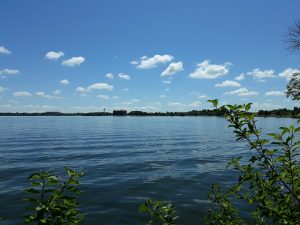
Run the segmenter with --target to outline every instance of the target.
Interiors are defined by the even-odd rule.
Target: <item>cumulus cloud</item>
[[[40,97],[44,97],[46,95],[45,92],[39,91],[40,92],[36,92],[35,94]]]
[[[118,75],[119,78],[127,80],[130,80],[130,76],[126,74],[120,73]]]
[[[108,73],[104,76],[109,79],[113,79],[114,77],[115,76],[111,73]]]
[[[85,93],[86,91],[86,89],[80,86],[76,88],[75,91],[76,92],[81,93]]]
[[[206,95],[200,95],[196,97],[199,99],[208,98],[210,98]]]
[[[183,70],[183,64],[180,60],[179,62],[174,62],[170,63],[168,67],[161,73],[161,76],[171,76],[178,72]]]
[[[19,92],[14,92],[13,96],[14,95],[16,97],[25,97],[33,95],[29,92],[25,91],[17,91]]]
[[[279,73],[279,77],[282,77],[287,79],[285,80],[290,80],[291,76],[295,73],[300,73],[300,70],[291,68],[288,68],[283,71],[284,72]]]
[[[140,102],[140,100],[138,99],[133,99],[129,101],[125,101],[121,103],[124,105],[130,105]]]
[[[177,107],[181,107],[186,106],[182,103],[178,102],[169,102],[168,105],[170,106]]]
[[[61,91],[60,90],[57,90],[53,91],[54,96],[55,95],[57,95],[61,94]]]
[[[134,61],[131,62],[131,64],[137,65],[137,68],[142,69],[148,69],[152,68],[157,67],[158,64],[164,64],[169,62],[173,60],[174,58],[173,56],[165,54],[166,55],[159,55],[157,54],[150,58],[149,58],[146,56],[144,56],[140,58],[140,62]]]
[[[73,57],[69,59],[63,61],[62,64],[62,65],[66,66],[71,67],[77,66],[83,63],[84,61],[85,63],[85,58],[80,56],[78,57]]]
[[[225,94],[223,95],[230,95],[245,96],[251,96],[258,95],[259,93],[254,91],[250,91],[246,88],[239,88],[239,89],[232,91],[223,93]]]
[[[66,79],[64,79],[59,82],[59,83],[63,85],[68,85],[70,82]]]
[[[239,87],[241,86],[238,82],[227,80],[223,81],[222,83],[216,84],[215,83],[215,87]]]
[[[0,46],[0,54],[11,54],[11,51],[3,46]]]
[[[170,84],[172,82],[168,80],[163,80],[162,83],[166,84]]]
[[[108,100],[109,98],[109,96],[105,95],[97,95],[97,97],[101,99]]]
[[[35,93],[35,95],[41,97],[49,99],[62,99],[62,97],[58,96],[54,96],[47,94],[46,93],[42,91],[39,91]]]
[[[235,80],[240,81],[245,79],[245,77],[244,73],[241,73],[240,75],[234,78]]]
[[[50,51],[46,53],[45,58],[51,60],[56,60],[64,56],[64,52],[60,51],[58,52]]]
[[[259,68],[255,68],[257,69],[254,69],[250,72],[246,73],[249,75],[253,76],[253,78],[261,81],[264,81],[265,78],[271,78],[275,77],[274,70],[260,70]]]
[[[138,61],[134,60],[129,63],[133,65],[138,65],[139,64]]]
[[[280,91],[268,91],[270,92],[266,92],[265,95],[268,96],[280,96],[284,95],[284,92]]]
[[[113,90],[113,86],[106,83],[96,83],[91,85],[86,88],[87,91],[96,90],[107,90],[111,91]]]
[[[198,107],[203,103],[199,101],[195,101],[193,102],[188,106],[194,107]]]
[[[227,74],[229,71],[229,65],[230,67],[231,63],[227,62],[223,64],[210,64],[210,60],[206,60],[202,62],[198,64],[197,63],[197,67],[194,72],[193,72],[188,76],[191,78],[201,79],[199,78],[207,79],[214,79],[222,76]]]
[[[16,69],[11,69],[5,68],[7,69],[0,70],[0,75],[15,75],[20,73],[20,71]]]

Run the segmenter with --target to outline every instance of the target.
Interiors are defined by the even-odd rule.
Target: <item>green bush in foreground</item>
[[[208,196],[212,203],[212,207],[207,210],[206,224],[213,225],[238,225],[247,224],[239,215],[238,209],[233,205],[231,200],[239,201],[243,201],[250,205],[253,210],[252,215],[255,220],[255,224],[264,225],[268,224],[289,225],[300,225],[300,180],[299,149],[300,141],[296,141],[296,135],[300,132],[300,127],[289,126],[289,127],[279,127],[280,132],[267,134],[268,138],[263,138],[261,131],[256,125],[255,114],[250,112],[251,104],[246,104],[242,105],[226,105],[219,108],[225,112],[225,117],[236,136],[236,141],[243,141],[247,143],[253,156],[245,163],[241,163],[241,158],[234,158],[228,163],[228,167],[231,167],[239,172],[239,177],[236,183],[229,190],[223,191],[218,185],[213,185],[211,192]],[[153,204],[148,206],[147,212],[153,217]],[[208,100],[217,108],[218,108],[218,100]],[[168,225],[173,223],[165,222],[161,219],[158,224]],[[155,218],[164,218],[164,214],[160,215],[155,215]],[[164,205],[164,203],[155,203],[157,204]]]
[[[25,199],[25,201],[30,202],[32,206],[28,209],[31,211],[31,214],[24,216],[24,223],[32,223],[40,225],[42,224],[47,225],[59,225],[66,224],[75,225],[80,224],[83,218],[83,214],[80,213],[76,208],[80,205],[77,201],[77,196],[81,192],[75,187],[79,185],[78,179],[84,174],[68,168],[65,169],[68,175],[65,181],[60,180],[59,177],[48,172],[43,171],[38,173],[33,174],[28,178],[31,183],[31,187],[26,189],[25,191],[30,194],[30,197]]]
[[[173,204],[171,203],[163,203],[159,201],[154,201],[148,198],[144,204],[140,205],[139,210],[141,212],[148,212],[152,219],[149,222],[149,224],[162,225],[168,224],[169,225],[177,225],[176,221],[177,221],[179,217],[176,214],[175,208]]]

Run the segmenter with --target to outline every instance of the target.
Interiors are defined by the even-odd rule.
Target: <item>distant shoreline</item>
[[[116,115],[110,112],[101,112],[73,113],[51,112],[42,112],[28,113],[24,112],[20,113],[19,112],[13,113],[6,112],[0,113],[0,116],[116,116],[120,117],[125,116],[181,116],[179,117],[186,116],[224,116],[224,111],[217,109],[208,110],[207,108],[202,110],[194,110],[186,112],[151,112],[135,111],[131,111],[123,115]],[[280,117],[293,118],[297,118],[300,113],[300,108],[294,106],[294,109],[290,109],[282,108],[284,109],[266,110],[260,110],[257,112],[253,112],[259,117]]]

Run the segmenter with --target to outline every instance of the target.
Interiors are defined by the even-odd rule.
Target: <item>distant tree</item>
[[[289,49],[294,50],[300,50],[300,21],[298,21],[293,24],[293,25],[289,27],[287,35],[287,41],[289,48]]]
[[[300,21],[298,21],[293,24],[293,25],[289,27],[287,35],[287,42],[289,49],[293,50],[294,51],[299,51],[300,49]],[[300,73],[294,73],[291,77],[291,78],[287,86],[286,92],[285,92],[287,97],[291,97],[292,100],[300,100]]]
[[[291,78],[288,84],[285,92],[287,97],[289,98],[289,97],[293,100],[300,100],[300,73],[294,73],[291,77]]]

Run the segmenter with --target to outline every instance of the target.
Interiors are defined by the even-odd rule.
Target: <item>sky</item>
[[[255,0],[249,1],[233,0],[229,1],[219,0],[87,0],[54,0],[50,1],[30,0],[25,1],[13,0],[0,0],[0,112],[43,112],[47,111],[78,112],[111,111],[115,109],[138,110],[151,112],[184,111],[207,109],[212,107],[206,100],[218,98],[221,104],[253,103],[253,110],[281,108],[292,108],[300,104],[286,98],[284,91],[292,73],[300,71],[300,52],[289,51],[286,41],[286,36],[289,26],[299,20],[300,1],[292,0]]]

